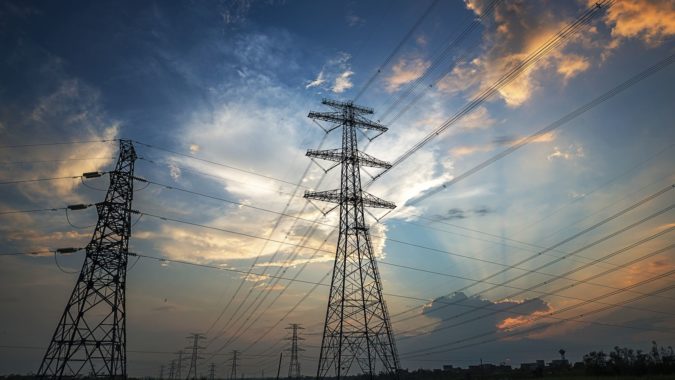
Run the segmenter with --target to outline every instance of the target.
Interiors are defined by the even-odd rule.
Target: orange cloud
[[[573,54],[569,54],[559,58],[558,63],[557,72],[562,75],[566,79],[573,77],[579,73],[586,71],[590,67],[590,63],[587,58],[577,55]]]
[[[413,81],[421,77],[429,67],[431,63],[418,58],[408,61],[401,59],[392,68],[392,74],[386,78],[386,88],[388,92],[393,92],[397,90],[403,85]]]
[[[617,2],[609,9],[605,18],[605,23],[612,28],[611,34],[615,39],[611,45],[618,46],[620,39],[635,38],[639,38],[649,45],[654,46],[659,45],[664,38],[671,36],[675,34],[675,1],[671,0],[661,1],[647,1],[649,0],[637,1],[621,1]],[[596,0],[589,0],[589,4],[594,4]]]

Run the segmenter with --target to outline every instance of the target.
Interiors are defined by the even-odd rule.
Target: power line
[[[578,249],[568,255],[573,255],[579,252],[587,249],[629,230],[674,208],[675,203],[650,215],[649,216],[616,231]],[[499,286],[494,285],[473,295],[475,296],[483,294],[509,283],[526,276],[527,274],[537,272],[564,259],[565,255],[557,259],[543,264],[532,270],[532,272],[523,273],[517,276],[502,282]],[[653,235],[648,239],[643,239],[640,244],[672,231],[675,227],[657,233]],[[488,280],[495,277],[499,274],[505,273],[509,269],[505,269],[483,278],[483,280]],[[478,281],[461,288],[452,294],[461,292],[478,284]],[[523,260],[513,265],[520,265],[540,255],[534,255],[527,259]],[[548,279],[543,283],[530,288],[535,288],[553,280]],[[618,251],[613,256],[626,250],[626,246]],[[416,315],[405,319],[411,319],[417,317]],[[577,233],[575,238],[582,235]],[[437,311],[446,307],[444,306],[436,310]],[[569,277],[559,277],[567,279]],[[398,315],[404,314],[400,312]],[[521,292],[517,294],[523,294]],[[633,247],[629,245],[628,247]]]
[[[224,267],[209,265],[189,262],[181,260],[177,260],[154,257],[149,255],[135,254],[129,254],[132,255],[136,255],[142,258],[154,259],[163,262],[171,262],[206,268],[244,273],[246,272]],[[297,282],[312,284],[319,286],[328,286],[327,284],[323,284],[319,282],[314,282],[299,280],[293,280]],[[601,297],[596,297],[596,299],[590,300],[584,300],[585,304],[594,302],[603,303],[598,301],[606,296],[605,294]],[[388,294],[388,295],[407,298],[418,299],[420,298]],[[607,304],[608,307],[616,307],[622,304]],[[623,327],[634,328],[634,327],[622,325],[612,325],[615,327]],[[586,321],[583,323],[587,323],[604,324],[602,323],[597,323],[593,321]],[[646,296],[653,295],[649,293],[640,296],[641,298]],[[645,282],[633,285],[631,287],[639,286]],[[209,353],[213,356],[218,354],[217,351],[213,353]],[[619,289],[621,291],[626,291],[626,287]],[[663,276],[672,274],[673,273],[668,273],[658,278],[663,278]],[[292,279],[284,278],[288,281]],[[45,251],[49,253],[54,251]],[[136,352],[142,352],[141,350]],[[672,246],[668,248],[672,248]]]
[[[381,72],[391,61],[398,53],[405,43],[412,35],[430,13],[434,7],[435,7],[439,0],[433,0],[421,16],[417,20],[400,41],[393,50],[387,57],[377,70],[368,80],[357,94],[354,99],[354,101],[357,101],[374,81]]]
[[[337,228],[336,225],[320,222],[316,219],[310,219],[261,207],[254,206],[253,204],[237,202],[228,199],[174,186],[142,178],[135,177],[136,180],[161,187],[168,190],[173,190],[210,199],[224,202],[247,208],[270,213],[289,218],[308,222],[314,225],[320,225]],[[402,223],[413,225],[423,228],[450,233],[455,233],[450,231],[420,224],[404,220],[401,220]],[[496,244],[508,246],[505,243],[479,239],[474,236],[459,235]],[[498,237],[506,240],[510,240],[522,244],[540,248],[545,248],[542,246],[538,246],[508,238]],[[471,229],[464,228],[468,230],[492,236],[497,236],[491,234]],[[383,236],[371,234],[373,237],[388,240],[391,239]],[[418,218],[437,222],[439,221],[417,215]],[[582,256],[577,256],[586,260],[592,260],[592,259]],[[448,224],[458,228],[463,228],[452,224]],[[520,247],[509,246],[513,248],[523,249]],[[551,250],[562,253],[567,253],[563,251]],[[375,222],[378,224],[385,225],[381,222]],[[553,255],[555,258],[560,256]],[[300,214],[304,213],[301,210]]]
[[[620,92],[630,87],[645,78],[659,71],[666,66],[660,66],[663,62],[657,64],[646,70],[637,76],[628,80],[613,90],[607,93],[601,98],[606,97],[603,101],[608,99],[612,97],[616,93]],[[465,177],[482,168],[480,167],[475,168],[466,173]],[[590,104],[590,103],[586,106],[591,106],[586,109],[587,110],[594,107],[598,104]],[[570,120],[560,119],[562,120],[557,121],[562,124]],[[500,158],[502,157],[497,157],[493,162]],[[666,65],[670,63],[668,61]]]
[[[429,66],[424,73],[412,82],[404,92],[397,97],[385,110],[378,118],[387,124],[392,124],[410,107],[417,101],[415,99],[393,118],[389,121],[385,121],[386,117],[395,109],[400,105],[403,100],[414,92],[432,73],[447,57],[454,47],[466,39],[474,30],[480,26],[481,22],[491,15],[501,0],[494,0],[488,4],[482,12],[474,17],[470,17],[471,22],[453,39],[449,43],[442,51],[433,58]],[[428,86],[429,89],[436,83],[446,74],[444,70],[439,77]],[[417,99],[423,95],[421,93]]]
[[[564,278],[570,274],[574,273],[587,268],[591,265],[575,268],[534,285],[503,297],[501,299],[513,299],[540,287],[549,285],[559,279]],[[608,269],[600,274],[591,276],[581,280],[576,280],[571,284],[550,291],[551,294],[557,294],[563,291],[568,290],[581,284],[588,284],[590,280],[615,272],[617,269]],[[655,238],[663,235],[668,232],[672,232],[675,228],[666,232],[653,235],[638,242],[624,247],[620,249],[602,257],[598,261],[605,260],[627,251]],[[639,260],[633,260],[631,264],[671,250],[674,246],[673,244],[645,255]],[[472,310],[441,319],[443,322],[463,317],[473,312]],[[449,306],[461,304],[464,300],[459,301],[446,304],[435,309],[434,313]],[[409,332],[416,331],[432,326],[436,323],[432,323],[406,331]],[[522,306],[522,304],[515,304],[500,310],[507,311]],[[476,298],[487,291],[482,291],[471,296],[471,298]],[[405,320],[413,319],[415,316],[402,319]],[[533,299],[525,301],[525,303],[533,302]],[[615,292],[623,288],[612,290]],[[473,317],[471,321],[477,320]],[[478,318],[489,316],[485,315]],[[494,289],[494,287],[487,290]]]
[[[389,239],[389,241],[402,243],[403,244],[414,246],[421,248],[428,249],[433,251],[437,251],[448,254],[457,255],[457,254],[452,253],[418,245],[400,241],[393,239]],[[479,261],[488,262],[499,265],[509,267],[509,265],[498,263],[491,261],[472,257],[464,255],[459,255],[457,256],[470,258]],[[607,222],[612,219],[608,219],[603,222],[597,225],[590,229],[586,229],[589,231],[597,227],[601,224],[603,224]],[[621,211],[624,213],[637,206],[633,206],[629,207],[629,209]],[[638,205],[643,203],[651,199],[653,199],[648,197],[648,199],[641,201],[642,203],[638,202]],[[528,271],[528,273],[536,273],[525,269],[517,268],[523,270]],[[671,189],[669,187],[663,190]],[[323,250],[327,253],[328,251]],[[158,217],[161,218],[163,217]],[[277,278],[279,277],[274,277]]]
[[[407,203],[407,205],[415,204],[465,179],[471,175],[481,170],[504,157],[512,153],[543,135],[556,129],[610,99],[634,85],[668,67],[675,59],[674,53],[631,78],[561,118],[533,134],[525,138],[518,141],[505,150],[467,171],[455,177],[451,180],[426,193],[422,196]],[[417,151],[414,147],[410,152]],[[376,178],[385,172],[381,172]]]
[[[23,213],[32,213],[39,212],[58,211],[65,210],[68,208],[64,207],[60,207],[58,208],[52,208],[36,209],[24,210],[4,211],[0,211],[0,215],[18,214]]]
[[[338,227],[327,223],[323,223],[289,214],[251,205],[233,201],[219,197],[210,195],[157,182],[140,178],[136,178],[137,180],[151,184],[163,187],[170,190],[174,190],[211,199],[222,201],[244,207],[251,208],[256,210],[268,212],[287,217],[332,227]],[[425,228],[446,232],[451,232],[449,231],[435,228],[407,221],[401,221],[404,223],[414,225]],[[546,249],[541,253],[550,255],[549,251],[556,251],[567,255],[567,252],[557,250],[554,248],[552,249]],[[506,240],[510,240],[540,248],[547,248],[542,246],[537,246],[532,244],[526,243],[511,239],[505,238]],[[579,255],[574,255],[587,261],[592,261],[592,259]],[[387,240],[386,237],[375,235],[371,236]],[[426,218],[420,215],[419,218],[435,221],[434,219]],[[471,231],[478,232],[486,234],[480,231],[464,228]],[[499,238],[504,238],[495,235],[487,234],[487,235],[495,236]],[[459,228],[463,228],[452,224],[446,223]],[[308,230],[308,234],[312,234],[312,230]],[[611,266],[615,266],[615,265],[608,263],[604,263]],[[503,243],[496,243],[499,244],[506,245]],[[560,257],[556,255],[552,255],[555,257]],[[384,223],[378,222],[379,225]],[[288,259],[292,260],[293,258]]]
[[[280,190],[280,189],[271,187],[251,184],[250,182],[238,180],[233,178],[229,178],[212,174],[197,170],[185,168],[184,166],[180,166],[176,165],[176,166],[181,172],[185,172],[194,173],[206,177],[229,181],[235,182],[246,186],[265,189],[268,189],[276,193],[294,196],[293,194],[286,192]],[[155,160],[144,157],[139,157],[138,159],[145,162],[161,167],[163,166]]]
[[[630,79],[601,96],[595,100],[578,109],[572,113],[554,123],[552,126],[557,123],[561,125],[569,121],[575,117],[593,108],[599,104],[609,99],[620,92],[630,87],[653,74],[661,70],[671,63],[673,56],[671,56],[654,65],[641,73]],[[482,164],[466,172],[459,176],[463,179],[494,162],[511,153],[507,150]],[[455,183],[461,179],[456,177],[454,178]],[[371,183],[377,179],[376,177]],[[449,185],[445,185],[444,189]]]
[[[146,212],[139,212],[143,215],[166,221],[189,225],[196,227],[214,230],[227,233],[243,236],[259,240],[268,241],[290,246],[295,246],[300,248],[309,249],[314,249],[316,248],[299,244],[291,243],[285,241],[258,236],[242,232],[206,225],[173,218],[151,214]],[[332,253],[332,251],[322,250],[325,252]]]
[[[0,146],[0,149],[9,149],[18,148],[35,147],[52,146],[61,145],[84,144],[92,143],[113,142],[119,141],[116,139],[103,139],[101,140],[74,141],[68,142],[58,142],[46,143],[26,144],[12,145]]]
[[[77,175],[73,176],[53,177],[47,178],[27,179],[10,181],[0,182],[0,185],[16,184],[23,183],[35,182],[48,181],[56,180],[69,179],[77,179],[82,178],[82,175]]]
[[[164,259],[147,255],[135,254],[139,257],[188,265],[207,268],[244,273],[244,271],[210,265],[189,262],[181,260]],[[643,285],[646,283],[655,281],[662,278],[675,274],[675,270],[661,274],[644,281],[625,287],[616,289],[608,294],[616,294],[627,291],[629,289]],[[610,308],[615,307],[619,307],[625,303],[623,302],[616,304],[598,302],[607,295],[602,295],[591,300],[583,300],[584,304],[593,303],[600,303],[605,305]],[[313,284],[317,286],[329,286],[329,284],[300,280],[293,281],[308,284]],[[401,298],[423,300],[420,298],[388,293],[387,296],[392,296]],[[462,305],[463,307],[479,309],[485,309],[485,306],[480,306]],[[639,298],[656,295],[652,293],[640,293]],[[616,324],[612,327],[624,327],[632,329],[636,327]],[[604,323],[591,321],[586,321],[585,323],[602,325]],[[217,355],[220,350],[209,353],[212,356]],[[652,331],[664,331],[661,329],[646,329]],[[288,281],[292,280],[288,278],[281,278]],[[515,312],[511,314],[524,314]],[[500,312],[508,312],[502,309]],[[556,313],[546,314],[548,316]]]
[[[89,158],[72,158],[68,159],[48,160],[24,161],[0,162],[0,165],[9,165],[30,164],[50,163],[61,162],[80,161],[103,160],[111,160],[116,157],[91,157]]]
[[[258,173],[248,170],[243,169],[230,165],[215,161],[202,158],[192,155],[148,144],[136,140],[132,140],[137,144],[153,149],[180,156],[192,159],[198,161],[226,168],[248,174],[264,178],[271,180],[305,188],[307,187],[303,185],[299,185],[289,181]]]
[[[291,201],[295,196],[311,167],[311,163],[309,163],[306,168],[301,177],[301,179],[295,186],[293,193],[291,196],[280,216],[276,221],[269,235],[271,238],[281,224],[283,215],[288,211]],[[246,282],[249,276],[248,274],[243,278],[242,278],[238,286],[230,299],[220,312],[218,316],[211,325],[207,331],[207,333],[211,331],[228,309]],[[226,323],[226,327],[238,312],[243,304],[250,295],[253,289],[251,288],[243,301],[239,303],[234,313],[230,317]],[[258,252],[255,259],[249,268],[249,272],[251,272],[257,263],[267,245],[267,241]],[[326,140],[329,134],[325,133],[319,145],[319,149]],[[277,252],[276,251],[272,258],[276,257]],[[266,273],[267,269],[266,267],[262,273]],[[319,182],[323,181],[323,175]],[[306,207],[306,203],[303,207],[303,211]],[[213,340],[208,343],[210,345]],[[306,244],[303,241],[302,244]],[[216,339],[220,336],[219,334]]]
[[[393,161],[391,167],[382,171],[369,182],[367,186],[415,153],[430,141],[442,133],[449,127],[471,112],[495,93],[503,86],[509,83],[524,71],[528,67],[536,62],[554,48],[561,44],[567,38],[576,33],[577,29],[587,23],[603,8],[609,8],[612,4],[614,0],[608,0],[594,5],[572,23],[568,25],[561,30],[553,37],[548,40],[541,46],[490,86],[483,91],[458,112],[447,120],[441,125]]]
[[[443,353],[486,343],[529,333],[530,332],[571,321],[585,323],[590,323],[593,321],[577,320],[579,318],[602,312],[613,308],[613,306],[606,306],[599,309],[584,312],[572,318],[556,318],[560,321],[545,325],[535,326],[531,328],[513,333],[506,337],[498,337],[467,345],[446,350],[431,352],[429,351],[444,346],[448,346],[479,338],[483,336],[495,334],[495,330],[481,334],[428,348],[410,352],[403,355],[405,357],[415,357],[419,355],[431,355],[439,353]],[[621,302],[622,304],[629,303],[642,299],[648,296],[665,292],[675,288],[675,285],[671,285],[664,288]],[[643,285],[671,275],[675,273],[675,269],[660,275],[626,287],[625,289]],[[574,308],[574,305],[563,309],[536,317],[532,320],[528,321],[528,323],[544,318],[549,318],[563,311],[568,311]],[[611,327],[616,327],[612,324],[602,322],[598,322],[594,324],[612,325]],[[629,328],[636,329],[636,326],[631,326],[621,325]],[[605,295],[595,298],[602,298],[607,296]],[[667,331],[672,333],[672,330]]]

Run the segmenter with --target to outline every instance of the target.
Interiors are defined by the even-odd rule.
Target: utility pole
[[[178,357],[177,362],[177,366],[175,376],[176,379],[181,380],[182,378],[182,369],[183,355],[183,351],[181,350],[180,349],[177,353]]]
[[[190,379],[191,375],[193,380],[197,378],[197,360],[203,358],[199,356],[199,350],[206,348],[199,345],[199,339],[205,339],[204,335],[197,333],[192,333],[186,338],[192,340],[193,343],[191,347],[186,347],[186,349],[191,349],[192,351],[189,370],[186,378]]]
[[[298,341],[305,339],[298,336],[298,330],[305,329],[298,324],[291,324],[285,329],[292,330],[291,337],[286,339],[291,341],[291,347],[289,351],[291,352],[291,356],[289,365],[288,378],[292,379],[296,379],[301,377],[300,364],[298,358],[298,351],[305,351],[302,349],[298,348]]]
[[[209,374],[209,380],[215,380],[215,363],[211,363],[210,365]]]
[[[309,150],[306,155],[312,159],[317,158],[337,162],[341,167],[341,189],[305,193],[305,199],[325,201],[338,204],[340,212],[339,234],[317,373],[317,380],[334,376],[338,379],[359,371],[373,379],[380,371],[394,378],[398,378],[399,361],[387,308],[383,297],[380,277],[373,251],[369,230],[364,217],[364,207],[395,209],[395,204],[376,197],[362,190],[360,170],[361,166],[389,169],[391,165],[358,150],[357,143],[357,129],[379,133],[370,140],[387,131],[386,127],[363,116],[375,113],[372,109],[356,105],[351,102],[342,102],[325,99],[321,103],[331,108],[330,112],[310,112],[308,117],[336,124],[329,131],[342,127],[342,149]]]
[[[233,380],[237,379],[237,370],[239,363],[238,364],[238,359],[239,351],[235,350],[232,353],[231,366],[230,379]]]
[[[131,140],[120,140],[119,154],[115,169],[109,173],[110,182],[104,201],[96,204],[98,219],[91,241],[86,247],[86,256],[76,284],[57,326],[37,373],[38,377],[58,379],[65,377],[104,377],[115,379],[127,377],[126,343],[126,278],[129,240],[131,233],[131,222],[134,174],[134,166],[137,156]]]

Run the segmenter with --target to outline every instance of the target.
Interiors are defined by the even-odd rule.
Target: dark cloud
[[[432,303],[423,308],[420,314],[438,322],[429,331],[409,330],[399,337],[399,346],[404,357],[407,353],[422,349],[438,347],[438,349],[451,349],[463,344],[470,344],[480,340],[501,339],[506,330],[499,328],[511,318],[517,318],[518,323],[525,321],[536,313],[550,310],[549,304],[545,301],[538,298],[515,301],[496,302],[478,297],[468,296],[461,291],[450,296],[436,298]],[[529,338],[525,335],[515,340],[526,340]],[[456,345],[452,342],[461,342]],[[415,358],[410,359],[414,362]]]
[[[470,323],[478,323],[483,326],[493,328],[500,324],[507,318],[515,315],[519,316],[524,315],[526,316],[539,311],[545,311],[549,309],[549,305],[544,300],[537,298],[518,301],[495,302],[477,297],[470,297],[461,292],[458,292],[451,296],[441,297],[434,300],[429,306],[424,308],[422,314],[426,316],[440,320],[441,322],[435,329],[439,329],[450,323],[455,324],[458,319],[463,319],[463,316],[469,316]],[[483,318],[486,322],[478,322]]]
[[[445,214],[436,214],[433,218],[439,221],[444,221],[464,219],[468,218],[472,215],[480,216],[484,216],[493,212],[493,210],[485,206],[480,206],[470,210],[466,210],[459,208],[452,208],[448,210]]]
[[[488,208],[489,207],[482,206],[481,207],[475,208],[473,211],[473,213],[479,216],[484,216],[493,212],[494,211]]]

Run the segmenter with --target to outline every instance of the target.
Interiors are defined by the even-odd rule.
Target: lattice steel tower
[[[196,333],[192,333],[186,338],[193,341],[193,345],[185,348],[192,350],[190,361],[190,365],[186,379],[197,379],[197,363],[199,359],[204,359],[199,355],[199,351],[205,349],[205,347],[199,345],[199,340],[207,338],[202,334]]]
[[[291,331],[291,337],[287,338],[287,340],[291,340],[291,348],[288,350],[291,352],[291,356],[289,364],[288,378],[292,379],[301,378],[301,373],[300,364],[298,358],[298,351],[305,351],[298,347],[298,340],[304,340],[304,338],[299,337],[298,330],[305,329],[298,324],[290,324],[286,329]]]
[[[240,351],[234,350],[232,351],[231,368],[230,375],[230,379],[233,380],[237,379],[237,372],[239,364],[238,358],[239,352]]]
[[[137,157],[131,141],[121,140],[118,160],[114,171],[109,172],[110,184],[104,201],[97,204],[98,221],[91,241],[86,248],[86,256],[78,280],[67,304],[38,371],[38,377],[58,378],[79,376],[90,377],[127,378],[126,355],[126,313],[125,302],[128,249],[131,227],[134,164]]]
[[[393,203],[385,201],[363,191],[361,186],[360,167],[391,168],[389,164],[357,150],[357,128],[384,133],[387,128],[363,116],[374,113],[372,109],[355,105],[351,102],[341,102],[324,99],[321,103],[332,108],[330,112],[310,112],[308,117],[337,124],[331,131],[342,126],[342,149],[320,150],[309,150],[306,156],[338,162],[341,166],[341,189],[335,190],[305,193],[304,198],[338,203],[340,211],[339,234],[317,373],[318,379],[335,376],[339,379],[354,372],[352,368],[355,362],[361,372],[373,378],[382,371],[394,378],[398,377],[398,358],[388,312],[382,294],[382,287],[369,233],[364,217],[364,207],[386,208],[391,209],[396,208]]]

